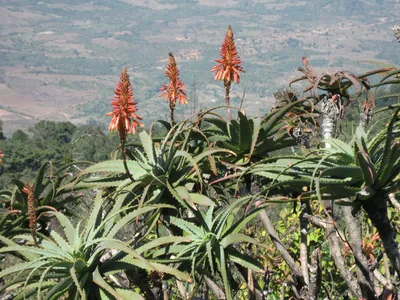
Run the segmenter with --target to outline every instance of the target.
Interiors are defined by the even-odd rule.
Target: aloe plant
[[[204,211],[200,209],[191,209],[193,217],[184,219],[182,218],[171,218],[169,225],[171,229],[176,228],[180,229],[188,240],[185,244],[173,246],[156,251],[152,254],[152,258],[161,258],[166,254],[171,255],[172,253],[177,260],[183,261],[180,268],[189,269],[192,277],[199,282],[206,276],[213,278],[221,278],[223,283],[225,294],[227,299],[233,299],[232,293],[240,284],[242,278],[234,276],[235,272],[243,271],[249,268],[257,272],[263,272],[263,266],[253,257],[240,250],[240,246],[246,243],[261,245],[253,238],[240,232],[249,222],[255,218],[263,207],[259,207],[240,217],[235,217],[244,206],[248,204],[252,197],[243,197],[235,201],[231,204],[218,210],[213,205]]]
[[[172,274],[182,280],[190,280],[189,275],[167,265],[147,260],[142,256],[143,248],[150,250],[155,247],[171,243],[178,243],[187,239],[182,237],[169,237],[160,242],[156,240],[142,246],[142,250],[131,247],[138,242],[134,236],[129,242],[123,242],[117,238],[118,232],[125,226],[147,212],[160,210],[167,205],[156,205],[139,208],[105,209],[106,204],[99,192],[90,214],[85,222],[79,222],[74,226],[66,216],[59,212],[47,212],[56,218],[62,227],[63,233],[52,230],[49,237],[40,238],[38,248],[30,246],[33,241],[32,236],[24,234],[14,236],[10,239],[0,235],[0,239],[6,246],[0,249],[0,253],[18,254],[26,260],[0,271],[0,278],[8,278],[2,289],[7,289],[15,291],[17,300],[34,295],[39,299],[58,299],[64,295],[74,298],[87,299],[144,299],[141,295],[126,286],[124,286],[116,279],[115,274],[130,270],[142,269]],[[26,239],[29,243],[22,246],[15,243],[15,239]]]
[[[300,106],[306,100],[297,100],[297,99],[278,109],[270,112],[261,118],[251,118],[245,115],[242,111],[238,111],[238,119],[226,122],[223,118],[203,118],[206,122],[213,125],[202,130],[210,142],[215,142],[217,146],[228,149],[234,152],[236,155],[225,159],[230,162],[234,162],[237,165],[245,165],[260,160],[266,156],[271,152],[291,146],[297,145],[286,133],[281,131],[282,127],[282,120],[286,114],[296,107]]]
[[[153,141],[152,135],[144,131],[138,133],[140,144],[138,148],[131,150],[127,154],[133,159],[126,162],[134,181],[131,185],[131,191],[136,195],[140,205],[144,203],[164,203],[176,205],[184,209],[195,203],[209,205],[214,203],[210,200],[193,194],[201,193],[203,182],[203,172],[207,172],[215,163],[213,156],[223,153],[232,154],[230,150],[219,148],[201,149],[197,155],[190,139],[192,129],[185,126],[185,122],[181,122],[172,127],[161,142]],[[81,177],[80,181],[67,187],[70,190],[81,187],[85,188],[93,187],[99,184],[105,186],[109,185],[114,186],[127,184],[121,160],[111,160],[92,165],[83,171],[81,175],[98,173],[107,174],[97,179]],[[191,196],[174,197],[176,193],[180,194],[184,193]]]
[[[30,183],[33,188],[35,203],[34,202],[36,218],[38,218],[41,213],[52,210],[57,211],[63,209],[68,214],[73,212],[67,208],[66,204],[72,204],[77,203],[81,195],[64,190],[59,189],[61,185],[66,184],[74,179],[71,173],[66,171],[72,166],[70,164],[53,171],[51,162],[45,162],[38,171],[34,180]],[[28,196],[24,191],[25,183],[15,179],[11,182],[15,185],[12,190],[5,190],[0,193],[0,197],[3,207],[0,217],[0,234],[6,237],[29,231],[29,219]],[[44,214],[38,220],[40,234],[48,234],[46,227],[51,218]]]

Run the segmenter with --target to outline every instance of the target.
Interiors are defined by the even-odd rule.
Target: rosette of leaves
[[[64,190],[60,190],[59,187],[64,184],[73,180],[75,178],[66,170],[72,165],[66,165],[53,172],[51,162],[45,162],[38,171],[36,176],[32,183],[34,191],[35,204],[34,202],[36,217],[44,212],[52,210],[64,210],[67,214],[72,213],[65,204],[72,204],[77,202],[81,195]],[[2,210],[0,214],[0,234],[4,236],[12,236],[19,233],[28,232],[29,228],[28,195],[23,192],[25,184],[19,180],[13,179],[14,189],[0,192],[0,198],[2,205]],[[38,221],[39,227],[39,233],[48,235],[46,228],[50,219],[48,215],[43,215]]]
[[[39,299],[59,299],[66,296],[73,299],[144,299],[140,294],[132,290],[132,286],[122,283],[116,275],[129,270],[137,271],[141,269],[170,274],[181,280],[190,280],[188,275],[167,265],[147,260],[131,246],[139,241],[134,236],[129,242],[123,242],[117,238],[118,232],[127,225],[145,213],[150,211],[154,212],[167,206],[163,205],[146,206],[139,208],[105,209],[105,204],[99,192],[90,214],[84,222],[79,222],[74,226],[66,216],[59,212],[47,212],[57,219],[62,228],[63,232],[51,231],[50,236],[39,239],[39,247],[32,247],[33,240],[30,235],[17,235],[9,239],[0,235],[0,240],[7,246],[0,248],[0,253],[15,254],[23,257],[25,261],[9,267],[0,272],[0,278],[6,279],[2,290],[7,289],[15,293],[15,299],[23,299],[35,295]],[[154,240],[152,244],[145,246],[148,250],[168,244],[182,242],[187,238],[171,236],[160,241]],[[14,242],[15,239],[24,239],[29,242],[25,245],[19,245]]]
[[[397,110],[387,127],[370,140],[361,127],[357,129],[355,137],[350,145],[336,139],[330,139],[323,141],[330,144],[332,148],[326,148],[313,152],[308,157],[294,156],[286,156],[269,158],[251,166],[239,175],[251,174],[270,179],[270,184],[264,188],[264,192],[272,196],[277,193],[277,199],[295,201],[278,195],[284,191],[292,191],[300,193],[303,200],[315,199],[323,194],[323,199],[338,199],[348,197],[354,200],[362,201],[371,199],[378,194],[386,194],[397,190],[400,185],[400,155],[399,146],[400,124]]]
[[[170,247],[155,251],[151,257],[162,259],[165,255],[169,256],[173,254],[176,260],[181,261],[180,269],[189,271],[192,277],[198,282],[205,276],[221,280],[223,284],[225,295],[227,299],[232,299],[232,291],[237,290],[243,281],[247,281],[247,268],[251,269],[257,272],[263,272],[263,265],[254,257],[247,254],[243,249],[246,244],[256,244],[262,247],[255,239],[248,235],[241,233],[242,229],[252,220],[257,216],[259,211],[265,207],[259,207],[245,214],[238,217],[244,206],[248,204],[252,197],[244,197],[234,201],[234,202],[227,206],[217,210],[214,206],[210,206],[207,210],[197,209],[191,209],[193,217],[189,218],[171,218],[169,225],[170,228],[178,228],[189,241],[181,245],[173,245]]]
[[[296,145],[296,142],[285,133],[280,131],[283,126],[281,122],[286,114],[295,107],[302,104],[305,100],[297,100],[283,106],[282,108],[271,111],[261,118],[251,118],[247,116],[242,111],[238,111],[238,116],[237,120],[225,121],[222,117],[216,118],[204,118],[204,121],[213,125],[203,130],[210,142],[214,142],[217,146],[231,150],[237,155],[233,157],[224,158],[229,162],[232,162],[238,165],[244,165],[265,158],[270,152]]]
[[[211,148],[199,151],[193,141],[198,144],[200,132],[192,139],[193,127],[186,126],[185,122],[181,122],[171,127],[162,140],[153,140],[152,135],[143,130],[138,135],[140,144],[136,148],[128,150],[126,155],[132,159],[125,162],[135,182],[131,182],[124,176],[125,171],[121,160],[111,160],[95,164],[82,171],[78,182],[65,187],[70,190],[82,188],[109,187],[124,186],[129,185],[130,193],[126,194],[127,198],[126,203],[133,200],[138,202],[140,206],[144,204],[162,203],[171,204],[180,209],[185,209],[196,204],[212,206],[214,202],[202,194],[202,190],[204,185],[203,172],[212,173],[211,168],[215,167],[214,156],[223,153],[233,153],[227,149]],[[176,214],[173,210],[170,214]]]

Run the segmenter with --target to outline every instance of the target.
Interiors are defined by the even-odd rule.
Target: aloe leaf
[[[190,283],[192,280],[189,275],[189,274],[182,272],[178,270],[177,269],[163,264],[152,262],[152,264],[156,270],[161,272],[170,274],[176,277],[177,279],[185,281]]]
[[[86,300],[86,298],[82,290],[82,288],[79,282],[76,271],[76,264],[80,262],[83,263],[83,261],[79,259],[80,260],[75,261],[75,262],[72,268],[70,268],[70,274],[73,281],[80,295],[82,300]]]
[[[21,291],[18,291],[19,293],[15,295],[12,299],[15,300],[23,300],[27,298],[29,299],[32,296],[34,296],[38,289],[39,283],[36,282],[28,285],[25,290]],[[53,281],[46,281],[41,284],[41,289],[44,290],[50,289],[52,287],[57,283]]]
[[[398,108],[395,112],[393,117],[390,122],[387,129],[386,139],[384,149],[383,156],[381,160],[381,164],[379,169],[378,174],[382,174],[383,168],[387,165],[389,158],[390,149],[394,139],[393,133],[393,129],[397,118],[396,117],[399,113],[400,112],[400,108]]]
[[[164,236],[147,243],[144,245],[136,249],[137,254],[141,254],[147,251],[162,245],[176,243],[186,242],[186,243],[190,241],[187,237],[175,236]]]
[[[134,220],[138,216],[150,211],[159,209],[164,208],[174,208],[168,205],[153,205],[151,206],[147,206],[140,208],[136,209],[132,212],[129,213],[121,219],[115,224],[107,235],[107,238],[112,238],[127,224]]]
[[[234,233],[239,233],[239,231],[243,229],[248,223],[258,215],[261,210],[265,209],[265,207],[258,207],[252,211],[244,217],[231,226],[227,232],[225,232],[225,236],[226,235]]]
[[[173,187],[172,187],[168,181],[167,182],[167,187],[169,191],[172,195],[183,207],[187,207],[187,208],[191,207],[187,204],[187,202],[183,200]]]
[[[92,165],[87,168],[81,172],[81,174],[98,173],[100,172],[105,173],[117,173],[124,174],[125,172],[122,160],[109,160]],[[135,180],[138,180],[143,177],[147,174],[145,170],[135,161],[126,161],[127,165],[130,172]]]
[[[322,141],[328,143],[335,149],[340,151],[345,154],[346,154],[346,156],[353,158],[353,154],[352,147],[349,145],[340,140],[332,138]]]
[[[133,300],[144,300],[144,298],[139,294],[133,291],[127,289],[117,288],[116,289],[117,293],[122,297],[122,299],[128,300],[126,299]]]
[[[253,271],[258,272],[264,272],[262,264],[253,258],[247,255],[242,254],[231,247],[228,251],[227,249],[227,254],[230,260],[246,268],[252,269]]]
[[[365,183],[368,186],[372,186],[374,183],[376,179],[376,171],[374,166],[366,153],[361,150],[356,153],[357,162],[361,169]]]
[[[86,225],[84,230],[84,234],[89,235],[99,226],[99,222],[101,221],[101,214],[103,201],[102,196],[100,192],[98,192],[94,200],[94,202],[93,207],[86,222]]]
[[[43,181],[45,173],[47,169],[47,168],[49,164],[51,168],[52,167],[50,162],[45,162],[40,168],[38,171],[34,181],[34,194],[36,199],[39,199],[46,186],[44,184],[43,186]]]
[[[219,248],[220,267],[220,271],[222,276],[222,280],[224,285],[225,292],[227,299],[228,300],[232,300],[232,297],[230,285],[228,277],[228,267],[225,254],[225,250],[221,245]]]
[[[35,268],[44,266],[49,263],[46,261],[34,260],[36,261],[30,262],[32,261],[20,263],[6,268],[0,272],[0,278],[3,278],[8,275],[33,268]],[[14,282],[14,280],[19,276],[15,276],[12,281]]]
[[[251,141],[249,156],[250,157],[252,156],[258,139],[261,127],[261,120],[260,118],[256,118],[252,120],[253,129]]]
[[[225,248],[232,244],[239,243],[250,243],[261,246],[259,245],[262,245],[255,240],[255,239],[248,236],[244,234],[238,233],[231,233],[223,238],[220,243],[221,246]]]
[[[206,233],[205,232],[203,229],[197,226],[190,222],[188,222],[182,219],[176,218],[172,218],[171,220],[171,224],[185,231],[198,237],[204,237]]]
[[[45,277],[50,270],[54,267],[54,264],[46,268],[40,277],[40,279],[38,285],[37,299],[40,300],[41,298],[41,293],[43,284]]]
[[[247,119],[247,117],[240,111],[238,111],[239,123],[239,147],[243,150],[250,150],[252,142],[252,131],[251,121]]]
[[[114,296],[116,300],[127,300],[125,299],[117,293],[117,291],[112,288],[103,278],[99,272],[98,267],[97,267],[93,273],[93,282],[113,296]]]
[[[152,269],[152,268],[151,264],[138,254],[135,250],[131,248],[125,243],[115,239],[108,239],[104,238],[104,240],[100,242],[96,248],[96,249],[87,261],[87,265],[90,266],[95,262],[98,257],[98,256],[103,250],[110,249],[115,249],[124,252],[129,255],[133,257],[139,262],[142,264],[142,267],[145,266],[144,268],[148,269]]]
[[[205,221],[209,231],[210,231],[213,225],[213,220],[214,206],[211,206],[207,211],[205,217],[203,218]]]
[[[379,189],[385,186],[386,185],[388,180],[393,179],[398,175],[398,172],[393,172],[393,171],[398,169],[399,160],[400,156],[400,143],[398,140],[394,141],[389,152],[388,156],[388,160],[387,164],[383,167],[382,171],[379,176],[376,184],[376,188]]]
[[[215,274],[214,261],[212,247],[211,241],[208,241],[206,245],[207,256],[211,272],[211,273],[214,277]]]
[[[351,177],[353,178],[362,177],[362,173],[360,169],[361,168],[349,166],[338,166],[336,167],[328,168],[323,171],[321,175],[321,176],[326,177],[326,176],[337,177]]]
[[[303,100],[300,100],[293,102],[279,110],[273,112],[269,114],[264,118],[264,122],[262,123],[262,127],[265,131],[267,133],[280,121],[287,112],[295,106],[302,103],[302,102],[306,102]]]
[[[138,134],[142,144],[144,150],[147,156],[149,163],[153,165],[155,164],[155,155],[156,157],[154,150],[153,142],[151,138],[144,129],[143,131],[142,131]]]
[[[189,248],[190,248],[188,244],[174,244],[167,247],[161,248],[157,250],[156,250],[152,253],[152,257],[155,258],[168,254],[175,254],[182,253]],[[193,241],[188,238],[190,237],[185,237],[187,238],[191,241]]]
[[[223,132],[226,136],[228,133],[227,127],[227,123],[225,120],[214,118],[206,118],[203,120],[214,125],[216,127],[210,127],[205,130],[210,131],[215,131],[215,129],[219,129],[218,130]]]

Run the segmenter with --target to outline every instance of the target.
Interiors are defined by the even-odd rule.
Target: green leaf
[[[262,245],[255,240],[255,239],[248,236],[244,234],[238,233],[232,233],[222,239],[220,245],[225,248],[232,244],[239,243],[250,243],[261,246]]]
[[[203,229],[197,226],[190,222],[188,222],[182,219],[176,218],[172,218],[171,220],[171,224],[185,231],[198,237],[204,237],[206,233],[205,233]]]
[[[245,255],[233,248],[229,248],[227,252],[229,259],[230,260],[246,268],[247,268],[251,269],[256,272],[263,272],[263,268],[262,264],[253,258],[247,255]]]
[[[173,208],[175,207],[168,205],[160,204],[158,205],[147,206],[140,208],[136,209],[133,211],[129,213],[121,219],[115,224],[107,235],[106,234],[107,238],[112,238],[127,224],[135,220],[137,216],[139,216],[147,212],[163,208]]]
[[[221,273],[224,286],[225,292],[227,299],[228,300],[232,300],[232,296],[231,292],[230,283],[228,277],[228,267],[226,259],[225,252],[224,248],[221,245],[219,248],[220,267],[220,271]]]
[[[116,300],[126,300],[128,299],[124,299],[121,295],[119,295],[117,291],[112,288],[103,278],[99,272],[98,267],[97,267],[93,273],[93,282],[109,293],[113,296],[114,296]]]
[[[102,173],[116,173],[125,174],[125,169],[123,165],[123,160],[109,160],[92,165],[87,168],[83,170],[81,174],[97,173],[101,172]],[[147,175],[147,172],[135,161],[126,161],[127,165],[130,172],[135,180],[139,180],[143,177]]]
[[[189,242],[189,240],[187,237],[175,236],[164,236],[166,237],[161,237],[149,242],[142,246],[136,249],[137,254],[141,254],[147,251],[162,245],[174,243]]]
[[[147,156],[148,160],[151,165],[154,165],[155,163],[155,158],[156,156],[154,150],[153,142],[151,138],[144,129],[143,131],[142,131],[138,134],[145,152]]]
[[[249,120],[247,118],[241,111],[238,111],[239,123],[239,145],[241,149],[250,151],[252,143],[252,127]]]
[[[250,157],[252,156],[257,142],[261,127],[261,120],[260,118],[256,118],[252,120],[253,130],[251,141],[249,156]]]

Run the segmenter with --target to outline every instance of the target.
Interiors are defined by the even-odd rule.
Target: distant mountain
[[[223,101],[223,84],[214,81],[210,70],[218,57],[219,49],[228,25],[232,25],[238,49],[246,71],[240,85],[233,87],[233,93],[241,97],[246,87],[244,107],[251,114],[263,113],[271,106],[272,94],[276,89],[286,86],[291,79],[298,75],[296,69],[301,64],[301,56],[307,56],[313,65],[322,68],[339,69],[344,68],[360,72],[372,67],[367,64],[358,64],[357,60],[373,60],[397,65],[400,51],[391,29],[399,20],[400,2],[395,0],[360,1],[356,0],[321,1],[301,0],[227,0],[218,4],[211,0],[120,0],[55,0],[49,1],[3,0],[0,9],[0,117],[4,122],[4,129],[7,134],[20,127],[26,127],[40,119],[67,120],[74,122],[84,122],[90,118],[108,120],[102,115],[110,109],[109,103],[120,71],[124,65],[128,66],[140,112],[147,122],[167,115],[164,100],[158,97],[160,85],[165,83],[164,73],[169,51],[174,53],[183,78],[188,88],[188,94],[192,97],[194,77],[196,84],[196,94],[203,108]],[[190,106],[179,108],[178,116],[190,115]],[[233,96],[233,105],[239,104],[239,97]]]

